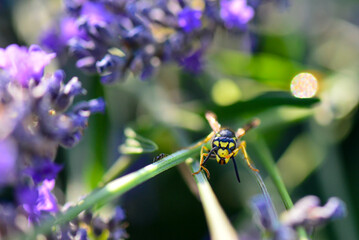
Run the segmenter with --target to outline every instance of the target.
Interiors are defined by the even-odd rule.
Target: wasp
[[[219,164],[223,165],[227,164],[230,160],[233,162],[237,180],[240,182],[240,178],[238,172],[237,166],[234,157],[241,151],[247,164],[252,171],[259,172],[259,170],[253,167],[250,160],[246,150],[246,142],[240,139],[251,129],[259,125],[261,120],[255,119],[243,127],[239,129],[235,132],[229,128],[225,127],[221,127],[219,123],[215,114],[211,112],[207,112],[205,116],[212,130],[212,132],[203,140],[198,143],[193,147],[196,147],[208,142],[212,139],[211,149],[208,149],[204,144],[201,149],[200,160],[200,169],[192,174],[193,175],[200,173],[202,169],[206,172],[208,178],[210,178],[210,174],[207,168],[204,167],[204,166],[208,159],[212,158],[216,159]]]

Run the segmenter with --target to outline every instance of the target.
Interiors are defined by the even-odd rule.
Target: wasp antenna
[[[232,160],[233,162],[236,175],[236,177],[239,183],[240,183],[240,179],[237,167],[236,163],[234,158],[232,156]]]

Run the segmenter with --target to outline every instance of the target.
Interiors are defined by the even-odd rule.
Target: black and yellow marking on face
[[[218,163],[222,165],[227,164],[230,158],[226,157],[231,154],[234,150],[236,147],[236,139],[231,138],[231,132],[227,131],[223,133],[227,136],[223,136],[215,137],[213,140],[212,144],[212,148],[215,148],[214,154]]]
[[[228,146],[229,142],[225,142],[221,141],[220,144],[221,149],[222,148],[226,148]]]
[[[224,158],[229,155],[228,149],[223,149],[221,148],[217,150],[217,155],[222,158]]]

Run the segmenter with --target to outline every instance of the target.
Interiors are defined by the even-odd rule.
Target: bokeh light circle
[[[302,73],[298,74],[292,79],[291,84],[291,91],[294,96],[298,98],[309,98],[313,97],[316,93],[318,89],[318,82],[314,75],[310,73]]]

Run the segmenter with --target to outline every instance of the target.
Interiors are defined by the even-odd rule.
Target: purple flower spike
[[[241,29],[245,28],[246,24],[252,19],[254,15],[254,11],[252,7],[248,6],[246,0],[221,0],[220,5],[220,15],[226,27],[231,29],[232,28],[237,28]]]
[[[195,30],[200,28],[202,24],[201,23],[202,12],[199,10],[195,10],[187,7],[183,9],[183,10],[179,12],[178,17],[178,25],[187,33],[189,33]]]
[[[15,81],[16,81],[24,87],[28,87],[30,79],[34,79],[37,83],[42,76],[44,67],[57,55],[53,53],[48,54],[40,49],[42,48],[35,45],[31,46],[29,50],[25,47],[21,47],[15,44],[11,44],[5,49],[0,48],[0,68],[4,69],[9,76]]]

